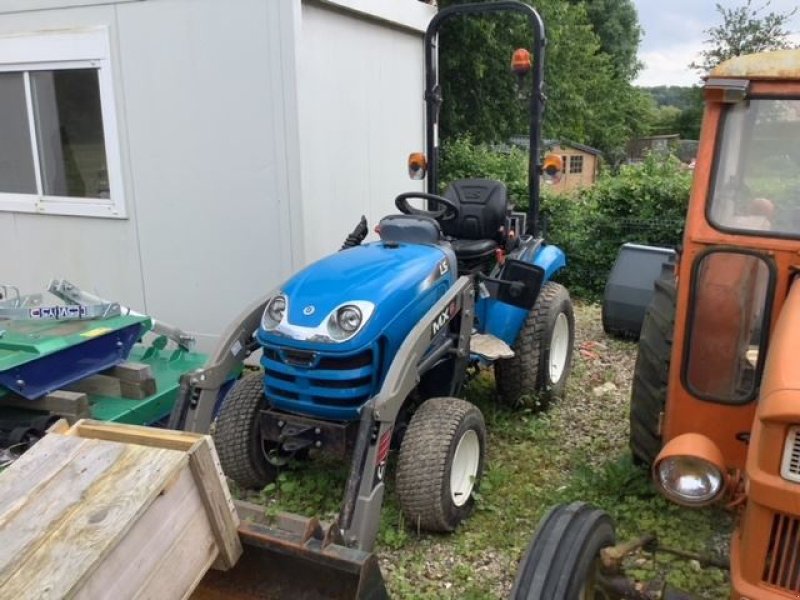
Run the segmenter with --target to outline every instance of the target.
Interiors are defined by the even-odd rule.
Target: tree
[[[674,86],[657,86],[649,88],[641,88],[643,92],[650,96],[654,102],[649,109],[647,119],[649,134],[671,134],[678,133],[682,139],[695,140],[699,139],[699,134],[703,110],[703,95],[701,86],[686,87]]]
[[[606,52],[587,14],[587,3],[541,3],[540,9],[544,21],[548,43],[545,54],[545,80],[547,101],[544,122],[544,138],[569,140],[594,146],[608,154],[618,154],[632,134],[640,133],[645,122],[646,104],[644,94],[633,88],[625,77],[618,75],[614,57]],[[441,109],[441,132],[443,139],[468,133],[475,142],[504,142],[512,135],[526,132],[526,102],[520,102],[514,79],[508,70],[511,53],[517,47],[530,47],[529,32],[524,20],[515,15],[496,15],[481,19],[456,19],[443,26],[440,37],[440,70],[444,102]],[[460,3],[464,0],[441,0],[440,7]]]
[[[799,9],[795,8],[787,12],[767,12],[772,0],[759,7],[753,7],[752,0],[747,0],[744,5],[733,8],[726,8],[717,2],[716,9],[723,19],[721,24],[704,31],[708,36],[704,43],[709,47],[701,52],[701,62],[692,62],[689,67],[705,73],[723,61],[735,56],[791,47],[788,37],[790,33],[785,27]]]
[[[600,50],[611,57],[612,67],[616,76],[629,81],[633,80],[641,67],[641,64],[637,57],[642,31],[638,21],[638,14],[632,0],[570,0],[570,4],[582,4],[594,32],[600,41]]]

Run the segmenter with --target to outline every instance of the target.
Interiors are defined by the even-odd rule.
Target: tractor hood
[[[351,342],[372,340],[400,313],[411,304],[417,302],[421,296],[443,277],[453,277],[452,266],[444,249],[436,246],[413,244],[390,244],[375,242],[335,253],[312,264],[288,280],[281,288],[288,305],[283,321],[272,331],[260,329],[259,336],[263,342],[284,343],[295,341],[331,344],[330,350],[353,348]],[[353,337],[343,342],[327,339],[329,318],[338,308],[350,304],[361,306],[365,319],[364,324]]]

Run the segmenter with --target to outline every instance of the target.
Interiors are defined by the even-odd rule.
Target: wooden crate
[[[228,569],[236,563],[242,551],[237,533],[238,519],[210,437],[191,433],[81,420],[70,428],[63,422],[0,475],[0,599],[124,598],[187,598],[209,568]]]

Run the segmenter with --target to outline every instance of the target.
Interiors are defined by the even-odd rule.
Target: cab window
[[[729,106],[724,114],[715,165],[714,183],[708,213],[710,222],[721,229],[760,235],[772,235],[778,237],[800,237],[800,99],[755,98]]]

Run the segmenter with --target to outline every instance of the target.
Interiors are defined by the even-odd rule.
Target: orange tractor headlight
[[[714,503],[723,496],[728,484],[722,453],[712,440],[700,434],[691,433],[678,436],[665,445],[653,464],[653,476],[658,489],[669,499],[684,506],[701,507]]]

